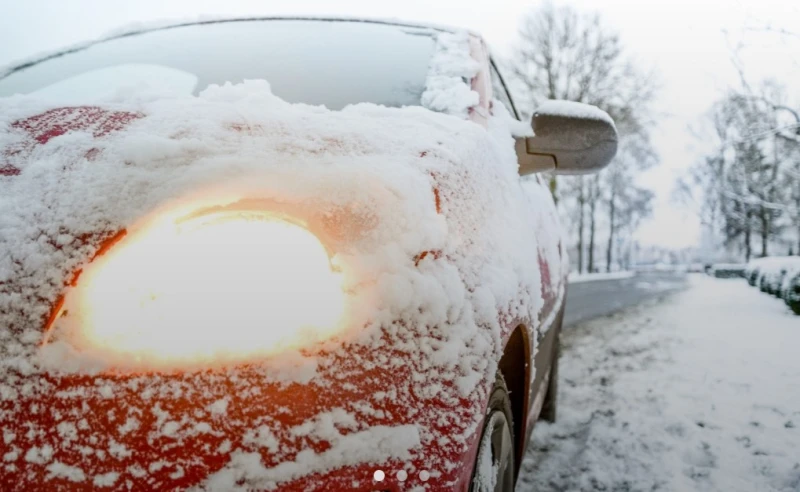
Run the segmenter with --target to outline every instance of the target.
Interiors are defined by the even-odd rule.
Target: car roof
[[[23,61],[17,61],[5,67],[0,67],[0,80],[18,71],[48,60],[86,49],[96,44],[115,39],[157,31],[187,26],[234,22],[259,21],[309,21],[346,22],[380,24],[402,27],[428,29],[449,32],[463,31],[463,29],[429,23],[412,22],[395,19],[325,16],[255,16],[233,17],[210,17],[206,16],[192,20],[180,21],[158,21],[147,23],[137,23],[130,26],[117,29],[106,35],[91,41],[87,41],[46,53],[41,53]],[[474,31],[465,30],[474,36],[479,36]]]

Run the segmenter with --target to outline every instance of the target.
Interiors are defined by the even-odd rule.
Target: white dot
[[[402,482],[406,480],[408,475],[407,476],[407,472],[404,470],[399,470],[396,475],[398,480]]]
[[[385,477],[385,473],[381,470],[376,470],[374,473],[374,480],[378,482],[382,482],[383,481]]]
[[[426,470],[424,470],[420,472],[420,480],[424,482],[428,480],[430,476],[429,472]]]

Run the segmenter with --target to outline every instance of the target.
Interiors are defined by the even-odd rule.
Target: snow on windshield
[[[116,73],[111,88],[125,82],[122,67],[151,67],[144,71],[127,70],[132,84],[143,78],[152,86],[148,90],[173,89],[175,74],[164,73],[163,85],[158,78],[148,76],[157,66],[195,76],[194,95],[213,84],[240,83],[246,80],[268,80],[274,94],[289,102],[323,105],[330,109],[340,109],[350,104],[365,102],[397,107],[420,104],[420,96],[424,89],[430,60],[435,50],[435,30],[372,22],[335,20],[278,18],[274,19],[244,19],[179,25],[132,33],[77,48],[0,75],[0,96],[24,94],[59,83],[63,80],[84,75],[85,88],[70,86],[84,93],[103,84],[103,79]],[[104,87],[96,96],[103,97],[109,90]]]
[[[47,117],[66,114],[51,102],[21,95],[0,100],[0,164],[0,231],[0,401],[5,416],[36,429],[41,399],[54,398],[73,410],[47,416],[60,432],[7,435],[6,467],[27,456],[26,467],[45,466],[49,476],[99,483],[141,479],[164,468],[180,475],[199,466],[192,456],[171,456],[149,470],[126,467],[118,460],[86,462],[82,455],[87,445],[113,453],[136,436],[190,443],[200,434],[219,443],[216,453],[231,463],[205,484],[212,489],[229,489],[243,482],[255,488],[364,461],[430,459],[416,453],[437,434],[438,412],[417,412],[407,398],[432,398],[454,407],[452,435],[438,445],[454,454],[462,453],[476,431],[502,348],[500,343],[512,319],[536,319],[542,304],[539,266],[535,260],[540,226],[528,211],[547,196],[526,194],[520,185],[508,116],[491,118],[487,129],[466,119],[418,107],[388,108],[364,103],[338,111],[281,101],[264,80],[210,87],[197,96],[119,99],[72,115],[71,132],[46,127]],[[112,377],[132,361],[102,353],[82,353],[62,337],[56,366],[41,349],[43,323],[75,272],[90,260],[106,238],[172,211],[228,205],[255,198],[327,231],[332,260],[345,275],[347,330],[328,344],[290,351],[268,360],[256,359],[257,379],[254,384],[235,367],[219,367],[239,399],[256,398],[266,385],[308,384],[321,389],[341,386],[341,363],[399,373],[409,369],[415,377],[399,378],[385,392],[361,395],[348,410],[311,416],[303,425],[285,426],[278,419],[225,418],[227,432],[241,432],[234,441],[222,439],[220,416],[234,411],[235,403],[219,394],[226,386],[210,383],[204,391],[192,389],[217,376],[206,371],[188,372],[175,381],[168,374]],[[465,34],[441,34],[426,94],[429,107],[454,109],[459,115],[477,101],[467,85],[455,82],[473,71]],[[91,409],[124,394],[129,414],[112,425],[85,421],[107,417]],[[409,410],[405,425],[375,426],[370,419],[387,418],[383,409],[389,403]],[[193,415],[178,415],[165,409],[188,394],[199,408]],[[307,450],[308,436],[331,443],[329,451]],[[75,372],[110,376],[97,381],[69,378]],[[427,463],[431,470],[453,469],[454,463]],[[281,436],[281,453],[268,453],[276,443],[270,436]],[[133,362],[146,368],[147,357]]]
[[[193,93],[198,83],[198,77],[194,74],[164,66],[141,64],[120,64],[113,66],[87,71],[31,92],[32,96],[53,101],[59,104],[81,105],[111,99],[121,94],[140,92],[155,92],[161,94],[189,95]]]

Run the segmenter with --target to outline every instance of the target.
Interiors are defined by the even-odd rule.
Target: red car
[[[583,173],[603,168],[616,153],[617,137],[612,120],[599,109],[574,103],[548,102],[538,109],[530,126],[519,122],[515,106],[480,36],[464,31],[389,22],[334,19],[266,18],[199,22],[143,30],[87,44],[13,68],[0,76],[0,425],[2,431],[1,490],[75,490],[104,488],[134,490],[512,490],[535,421],[555,418],[558,339],[565,299],[567,264],[554,202],[536,171]]]

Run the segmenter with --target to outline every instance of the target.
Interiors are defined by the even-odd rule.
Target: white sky
[[[658,106],[664,116],[653,136],[662,160],[661,165],[644,176],[642,182],[656,190],[658,199],[654,217],[643,225],[636,237],[644,243],[673,247],[691,246],[698,240],[699,226],[693,212],[679,209],[669,198],[674,181],[700,154],[703,144],[688,131],[688,125],[696,125],[713,100],[726,88],[737,83],[737,76],[730,61],[730,47],[742,41],[748,46],[742,56],[753,81],[768,76],[781,80],[789,88],[792,101],[800,103],[800,37],[783,37],[745,29],[768,24],[800,32],[800,7],[792,0],[603,0],[571,0],[579,8],[600,11],[607,23],[618,30],[630,52],[645,66],[653,66],[660,72],[662,87]],[[404,0],[400,1],[360,0],[322,1],[318,0],[268,1],[244,0],[151,0],[125,1],[88,0],[0,0],[0,65],[68,44],[100,36],[117,27],[141,21],[195,17],[199,15],[304,14],[327,14],[398,18],[468,27],[482,33],[495,51],[502,54],[512,45],[521,16],[538,4],[539,0]]]

